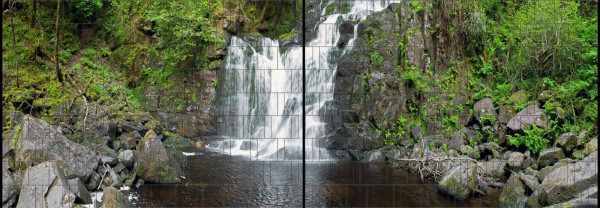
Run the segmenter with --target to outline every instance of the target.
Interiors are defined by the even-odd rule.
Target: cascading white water
[[[302,159],[302,59],[302,46],[297,46],[280,53],[279,41],[261,37],[247,37],[243,39],[233,36],[225,62],[223,86],[226,92],[224,108],[224,123],[220,133],[225,139],[215,142],[209,143],[207,148],[233,155],[248,156],[252,159],[271,160],[293,160]],[[385,9],[390,4],[401,0],[356,0],[349,1],[351,8],[349,13],[325,15],[325,9],[323,9],[321,20],[316,26],[316,37],[307,43],[306,54],[306,150],[307,160],[329,160],[328,152],[321,145],[326,133],[326,125],[319,113],[324,104],[333,99],[334,85],[333,77],[337,69],[336,56],[340,54],[336,45],[340,37],[339,27],[345,20],[362,21],[371,13]],[[357,37],[355,24],[354,35],[342,52],[349,51]],[[336,1],[323,0],[321,4],[323,8]]]

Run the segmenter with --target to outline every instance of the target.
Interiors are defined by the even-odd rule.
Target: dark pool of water
[[[146,184],[138,190],[132,190],[132,194],[138,198],[132,199],[136,206],[149,207],[211,207],[230,206],[243,207],[302,206],[302,161],[251,161],[242,157],[235,157],[202,150],[199,155],[187,156],[183,170],[183,178],[181,184]],[[432,181],[421,182],[419,176],[391,166],[387,164],[365,164],[357,162],[327,161],[307,162],[306,171],[306,206],[311,207],[333,206],[372,207],[481,207],[498,206],[499,189],[490,189],[487,196],[471,197],[464,201],[458,201],[437,192],[436,184]]]

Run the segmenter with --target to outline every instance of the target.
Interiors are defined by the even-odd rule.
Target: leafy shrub
[[[524,128],[525,135],[521,135],[517,133],[515,136],[507,135],[510,144],[516,147],[520,147],[522,144],[534,153],[538,153],[546,148],[549,144],[549,140],[545,138],[545,131],[542,129],[534,125]]]
[[[77,9],[76,13],[86,18],[88,18],[92,16],[101,9],[102,9],[103,5],[102,1],[100,0],[84,0],[76,3],[75,6]]]

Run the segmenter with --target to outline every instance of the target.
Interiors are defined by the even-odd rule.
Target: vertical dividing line
[[[306,32],[306,24],[305,26],[306,20],[306,0],[302,0],[302,70],[303,68],[302,75],[302,126],[303,130],[302,141],[302,206],[306,208],[306,151],[305,147],[306,143],[305,141],[306,137],[306,113],[305,109],[306,91]]]

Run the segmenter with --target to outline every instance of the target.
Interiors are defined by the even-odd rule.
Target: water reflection
[[[186,156],[182,184],[146,184],[138,190],[132,190],[132,194],[139,197],[133,201],[137,206],[168,207],[211,207],[234,206],[239,207],[302,206],[302,161],[251,161],[242,157],[226,155],[210,152]],[[465,201],[456,201],[446,196],[439,194],[433,181],[421,182],[419,176],[385,164],[366,164],[355,162],[330,161],[326,162],[307,162],[306,173],[306,207],[317,207],[327,206],[331,207],[350,206],[389,207],[393,206],[400,207],[477,207],[498,206],[498,198],[500,190],[490,188],[488,196],[478,197],[471,197]]]

